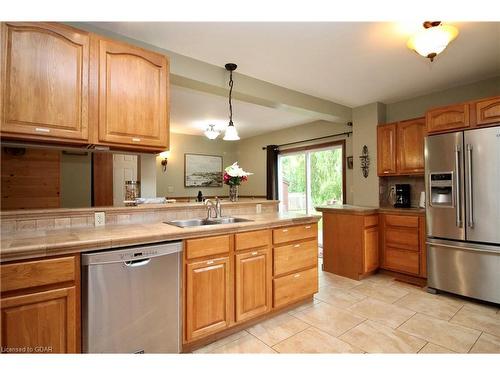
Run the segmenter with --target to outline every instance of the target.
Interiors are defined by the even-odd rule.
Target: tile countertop
[[[381,208],[373,207],[362,206],[348,205],[324,205],[316,207],[316,210],[322,212],[335,212],[351,214],[358,215],[369,215],[379,213],[413,214],[425,215],[425,209],[421,208],[396,208],[391,206],[379,207]]]
[[[299,224],[316,223],[321,217],[316,215],[310,215],[275,213],[255,215],[238,215],[238,217],[249,219],[254,221],[229,224],[224,224],[185,228],[181,228],[160,222],[144,224],[110,225],[101,227],[54,230],[8,233],[2,235],[0,253],[0,262],[43,257],[66,254],[144,244],[166,241],[200,237],[278,227]]]

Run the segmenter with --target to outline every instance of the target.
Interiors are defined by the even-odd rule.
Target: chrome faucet
[[[220,199],[217,197],[215,197],[215,204],[213,199],[206,199],[204,203],[207,207],[207,219],[218,218],[222,217],[222,211]],[[214,216],[211,215],[214,214]]]

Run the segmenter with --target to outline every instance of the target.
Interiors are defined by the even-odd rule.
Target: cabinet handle
[[[139,142],[142,140],[139,138],[132,138],[132,141],[135,142]]]
[[[294,278],[299,278],[300,276],[300,274],[296,274],[295,273]]]
[[[305,226],[305,229],[310,229],[311,228],[310,224],[309,226]]]
[[[207,265],[212,264],[215,262],[212,260],[210,260],[206,262]]]
[[[254,256],[258,254],[258,252],[256,251],[254,252],[252,252],[251,255]]]
[[[299,248],[300,246],[300,244],[298,244],[294,245],[295,248]]]
[[[282,232],[288,232],[288,229],[283,229]]]
[[[36,133],[37,132],[50,133],[50,129],[46,128],[42,128],[36,127],[38,128],[35,128]]]

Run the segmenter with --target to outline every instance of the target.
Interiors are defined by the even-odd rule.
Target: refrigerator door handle
[[[457,144],[455,148],[455,167],[456,171],[455,175],[456,181],[455,179],[456,189],[455,193],[456,207],[456,226],[460,228],[462,227],[462,217],[461,213],[462,209],[461,196],[461,187],[460,176],[461,178],[460,169],[460,157],[461,147]]]
[[[472,146],[471,144],[467,144],[467,167],[468,165],[467,177],[468,187],[467,185],[468,195],[468,203],[469,209],[468,226],[471,228],[475,227],[474,226],[473,203],[473,196],[472,169]]]

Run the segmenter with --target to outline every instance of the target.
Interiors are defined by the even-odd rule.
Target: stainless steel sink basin
[[[209,225],[226,224],[236,223],[241,222],[249,222],[254,220],[232,217],[220,217],[222,218],[206,219],[198,219],[178,220],[168,221],[164,223],[168,224],[183,228],[189,227],[193,227]]]

